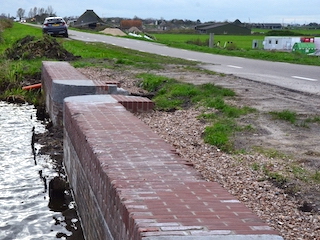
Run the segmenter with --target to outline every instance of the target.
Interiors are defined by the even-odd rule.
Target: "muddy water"
[[[36,112],[33,106],[27,105],[21,106],[0,102],[0,239],[5,240],[58,239],[62,239],[83,240],[82,232],[79,220],[77,216],[70,192],[66,192],[66,197],[70,201],[63,201],[58,207],[52,208],[52,205],[57,205],[50,201],[47,188],[50,179],[58,175],[55,169],[54,162],[49,156],[39,155],[32,150],[31,143],[33,128],[35,132],[44,132],[46,127],[36,120]],[[40,148],[40,146],[35,145],[36,150]]]

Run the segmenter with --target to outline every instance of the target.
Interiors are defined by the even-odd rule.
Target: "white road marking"
[[[231,65],[226,65],[229,67],[233,68],[242,69],[243,67]]]
[[[296,76],[292,76],[292,78],[304,80],[309,81],[319,81],[316,79],[308,78],[304,77]]]

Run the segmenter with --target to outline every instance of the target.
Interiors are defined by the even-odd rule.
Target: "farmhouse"
[[[196,30],[200,33],[206,34],[208,33],[212,33],[220,35],[226,34],[224,35],[249,35],[251,34],[251,30],[248,28],[243,26],[239,20],[234,21],[236,22],[230,23],[212,23],[202,24],[195,27],[195,31]]]
[[[86,10],[86,12],[81,15],[74,23],[74,27],[83,27],[94,28],[98,26],[99,25],[103,25],[104,23],[100,17],[92,10]]]

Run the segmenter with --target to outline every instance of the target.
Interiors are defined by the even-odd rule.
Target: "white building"
[[[316,47],[316,49],[320,49],[320,38],[318,37],[314,37],[286,36],[266,36],[263,42],[263,45],[265,50],[280,50],[291,51],[295,43],[304,42],[311,42],[315,43]]]
[[[289,37],[279,36],[268,36],[267,38],[266,36],[263,43],[265,51],[266,50],[286,50],[291,51],[293,46],[296,42],[301,42],[301,37],[293,37],[287,36]]]
[[[314,42],[316,46],[317,51],[319,48],[320,50],[320,37],[316,37],[314,38]]]

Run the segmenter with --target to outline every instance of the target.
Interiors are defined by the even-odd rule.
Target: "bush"
[[[301,36],[301,33],[294,32],[286,30],[273,30],[268,32],[267,31],[266,36]]]
[[[0,19],[0,31],[1,33],[4,29],[8,28],[12,28],[13,26],[13,21],[9,19]]]
[[[3,37],[2,33],[4,30],[4,29],[8,28],[12,28],[13,26],[13,22],[11,20],[7,19],[0,19],[0,43],[4,42],[3,41]]]

